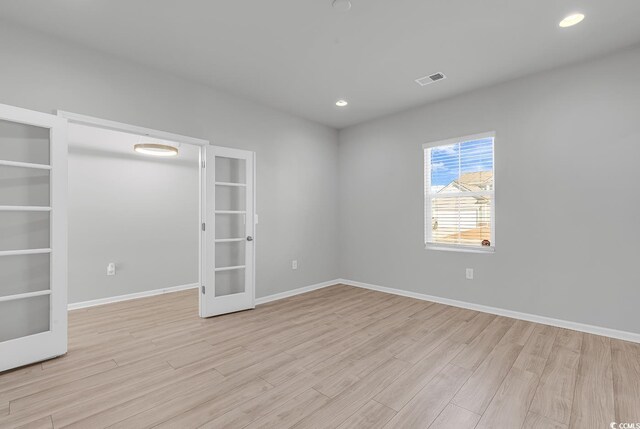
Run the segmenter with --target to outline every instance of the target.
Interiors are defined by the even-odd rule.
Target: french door
[[[67,162],[66,119],[56,116],[0,104],[0,371],[63,355],[67,350]]]
[[[212,146],[204,148],[205,160],[203,218],[205,222],[203,226],[203,278],[205,282],[201,289],[200,312],[201,317],[207,317],[254,308],[255,293],[254,280],[255,217],[254,168],[255,156],[253,152],[235,149]]]

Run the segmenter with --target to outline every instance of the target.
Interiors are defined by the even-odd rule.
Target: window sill
[[[473,253],[490,254],[495,253],[495,246],[476,247],[453,245],[438,244],[430,243],[425,243],[425,249],[428,250],[447,251],[452,252]]]

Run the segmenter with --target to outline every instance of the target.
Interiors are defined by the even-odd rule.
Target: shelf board
[[[220,186],[240,187],[246,187],[246,184],[242,183],[228,182],[215,182],[215,185]]]
[[[246,214],[246,211],[242,211],[224,210],[215,210],[214,213],[217,214]]]
[[[36,249],[18,250],[14,250],[0,251],[0,256],[14,256],[23,255],[38,254],[42,254],[51,253],[52,250],[49,248],[43,248],[41,249]]]
[[[21,162],[4,160],[0,160],[0,166],[5,166],[23,168],[37,169],[46,170],[51,170],[51,166],[50,165],[30,163]]]
[[[227,271],[234,270],[244,269],[247,266],[243,265],[239,265],[241,266],[233,266],[225,267],[215,268],[215,272]]]
[[[51,290],[41,290],[43,291],[38,291],[25,293],[6,296],[4,296],[0,297],[0,302],[12,301],[22,299],[46,295],[50,295],[51,294]]]
[[[39,206],[1,206],[0,204],[0,211],[20,211],[43,212],[47,212],[51,211],[51,207]]]

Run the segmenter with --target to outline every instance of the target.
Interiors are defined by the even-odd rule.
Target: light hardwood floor
[[[70,312],[68,355],[0,375],[0,427],[51,428],[147,428],[376,428],[607,429],[611,422],[640,422],[640,345],[353,287],[338,285],[260,306],[254,310],[204,320],[197,317],[197,291],[187,291]]]

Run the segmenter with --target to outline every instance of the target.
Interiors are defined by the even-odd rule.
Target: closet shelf
[[[30,163],[21,162],[4,160],[0,160],[0,166],[4,166],[24,168],[37,169],[47,170],[51,170],[51,166],[50,165]]]

